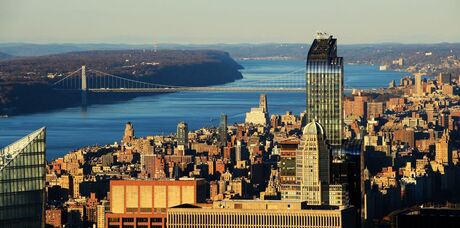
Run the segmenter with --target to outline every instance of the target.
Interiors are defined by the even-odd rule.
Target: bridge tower
[[[81,70],[81,93],[82,105],[85,106],[86,106],[87,102],[87,95],[88,91],[87,84],[86,69],[85,65],[82,65]]]

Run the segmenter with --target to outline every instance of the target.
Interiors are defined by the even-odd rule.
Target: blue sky
[[[0,42],[65,43],[127,43],[138,44],[161,43],[190,43],[197,44],[220,43],[264,43],[269,42],[298,43],[309,42],[317,31],[326,31],[339,38],[341,44],[390,42],[417,43],[460,42],[460,0],[329,0],[323,1],[313,0],[156,0],[0,0]]]

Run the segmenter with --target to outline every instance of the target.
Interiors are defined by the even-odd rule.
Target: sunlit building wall
[[[329,203],[330,164],[330,154],[328,146],[325,141],[325,134],[323,127],[317,122],[313,121],[304,126],[303,133],[297,152],[296,161],[296,177],[297,183],[300,187],[300,193],[301,199],[307,201],[307,205],[328,205]]]
[[[168,227],[174,228],[211,227],[215,228],[220,227],[246,227],[269,228],[275,227],[294,228],[329,228],[356,227],[354,220],[355,212],[355,208],[333,207],[326,206],[318,207],[308,207],[305,202],[299,201],[259,200],[225,200],[223,201],[215,201],[211,207],[204,207],[189,205],[182,205],[168,210],[167,215]]]
[[[141,227],[162,228],[166,228],[166,213],[169,208],[184,204],[193,204],[205,202],[206,196],[205,179],[183,178],[176,180],[114,180],[110,182],[110,212],[106,213],[106,224],[108,228],[123,227]]]

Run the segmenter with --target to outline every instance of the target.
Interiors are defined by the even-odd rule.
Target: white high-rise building
[[[326,141],[324,128],[317,122],[313,120],[304,127],[303,133],[299,147],[296,153],[296,181],[300,188],[300,192],[301,200],[306,200],[308,205],[325,205],[329,204],[329,194],[330,172],[330,151]]]
[[[246,113],[245,123],[251,123],[255,125],[261,125],[266,126],[269,122],[268,111],[267,113],[268,108],[267,103],[267,99],[265,94],[261,94],[260,97],[259,103],[259,107],[255,108],[251,108],[251,111]]]

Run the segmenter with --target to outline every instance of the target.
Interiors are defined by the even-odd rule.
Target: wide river
[[[41,113],[14,116],[7,118],[0,118],[0,149],[38,128],[43,126],[47,126],[47,159],[53,159],[75,149],[86,145],[105,144],[120,140],[123,134],[125,122],[131,121],[134,126],[136,136],[142,136],[158,134],[168,134],[175,131],[177,123],[183,120],[189,124],[189,129],[218,125],[220,113],[227,113],[229,124],[244,121],[245,112],[258,105],[259,92],[180,92],[173,93],[138,97],[128,101],[111,104],[97,104],[88,106],[85,111],[79,107],[70,108]],[[305,61],[291,60],[285,61],[267,60],[242,60],[238,62],[246,69],[242,70],[243,79],[225,86],[238,86],[251,85],[252,80],[268,77],[275,77],[291,72],[302,75],[304,74]],[[377,66],[361,65],[345,65],[345,87],[353,88],[386,87],[390,81],[394,80],[399,84],[399,79],[408,74],[403,72],[387,71],[379,71]],[[282,114],[288,111],[298,114],[305,110],[305,92],[274,92],[267,93],[268,107],[270,114]]]

